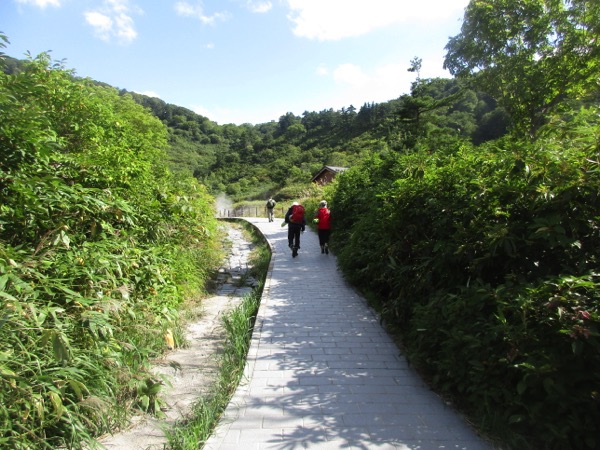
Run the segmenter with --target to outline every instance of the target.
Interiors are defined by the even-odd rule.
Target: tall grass
[[[23,70],[10,76],[0,70],[0,327],[0,449],[79,448],[94,446],[94,437],[119,428],[134,409],[160,414],[160,392],[163,382],[149,372],[150,360],[166,349],[164,332],[176,328],[183,299],[202,291],[210,270],[218,264],[217,237],[212,198],[193,177],[171,174],[166,167],[167,128],[129,96],[120,96],[118,90],[78,79],[44,54],[24,65]],[[0,32],[0,49],[4,39]]]

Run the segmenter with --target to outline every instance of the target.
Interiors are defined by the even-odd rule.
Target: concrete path
[[[316,233],[308,229],[301,237],[301,247],[298,257],[292,258],[287,242],[287,228],[281,228],[281,218],[270,224],[266,219],[247,219],[256,225],[268,239],[273,249],[272,267],[267,280],[249,353],[245,376],[230,403],[217,429],[204,448],[213,450],[294,449],[389,449],[417,450],[444,449],[482,450],[494,448],[474,432],[458,414],[428,389],[407,363],[363,298],[348,286],[337,269],[335,256],[321,254]]]

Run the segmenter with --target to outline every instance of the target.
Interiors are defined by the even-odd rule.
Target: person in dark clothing
[[[268,219],[270,223],[274,221],[274,209],[276,204],[275,200],[271,197],[267,200],[266,207],[268,215]]]
[[[329,248],[328,244],[331,231],[331,216],[330,211],[327,207],[327,203],[324,199],[319,203],[319,208],[315,216],[314,221],[317,225],[317,228],[321,253],[329,254]]]
[[[294,202],[285,215],[285,221],[288,225],[288,242],[289,246],[292,250],[292,256],[296,257],[300,248],[300,233],[305,231],[306,222],[304,216],[304,207],[297,202]]]

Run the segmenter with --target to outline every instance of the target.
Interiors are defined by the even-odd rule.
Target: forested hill
[[[270,194],[293,197],[323,165],[352,166],[371,154],[387,148],[398,151],[413,147],[420,137],[437,134],[444,139],[466,139],[476,144],[495,139],[505,134],[509,124],[509,117],[489,95],[467,89],[454,79],[421,79],[417,78],[410,93],[382,103],[365,103],[359,109],[352,105],[340,110],[305,111],[301,116],[288,113],[271,122],[260,124],[219,124],[184,107],[167,103],[160,99],[121,89],[120,95],[131,95],[136,102],[151,110],[153,114],[168,127],[169,153],[172,170],[190,172],[214,193],[225,192],[234,199],[261,199]],[[10,72],[19,71],[20,61],[9,58],[5,70]]]
[[[237,199],[257,199],[276,192],[285,197],[286,188],[292,197],[296,191],[292,187],[304,185],[324,165],[351,166],[372,153],[387,148],[400,151],[412,147],[418,138],[425,134],[438,134],[446,139],[465,139],[478,143],[498,138],[506,132],[509,121],[507,114],[487,95],[463,88],[455,79],[428,79],[415,82],[411,93],[383,103],[366,103],[358,109],[351,105],[340,110],[327,109],[317,112],[305,111],[301,117],[288,113],[273,121],[261,124],[220,125],[188,109],[135,93],[130,93],[137,102],[151,109],[156,116],[167,125],[169,131],[170,157],[174,169],[188,171],[215,192],[223,191]]]

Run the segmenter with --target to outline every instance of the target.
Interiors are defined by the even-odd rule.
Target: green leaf
[[[53,330],[52,333],[52,343],[54,355],[57,361],[62,362],[66,362],[70,360],[70,351],[67,339],[65,335],[59,331]]]
[[[516,423],[520,423],[526,420],[526,416],[522,414],[514,414],[509,417],[509,423],[513,424]]]
[[[78,400],[82,400],[84,396],[84,393],[88,393],[89,392],[87,388],[83,383],[76,380],[70,379],[69,378],[68,383],[69,385],[77,397]]]
[[[3,291],[0,291],[0,297],[4,298],[8,300],[14,301],[18,301],[16,298],[9,294]]]
[[[137,399],[140,405],[142,410],[147,411],[148,411],[150,402],[150,398],[146,395],[143,395]]]
[[[48,392],[49,397],[54,409],[54,412],[57,417],[57,419],[60,419],[66,410],[64,406],[60,395],[56,392],[52,390]]]
[[[0,293],[5,290],[7,282],[9,278],[7,274],[0,276]]]

